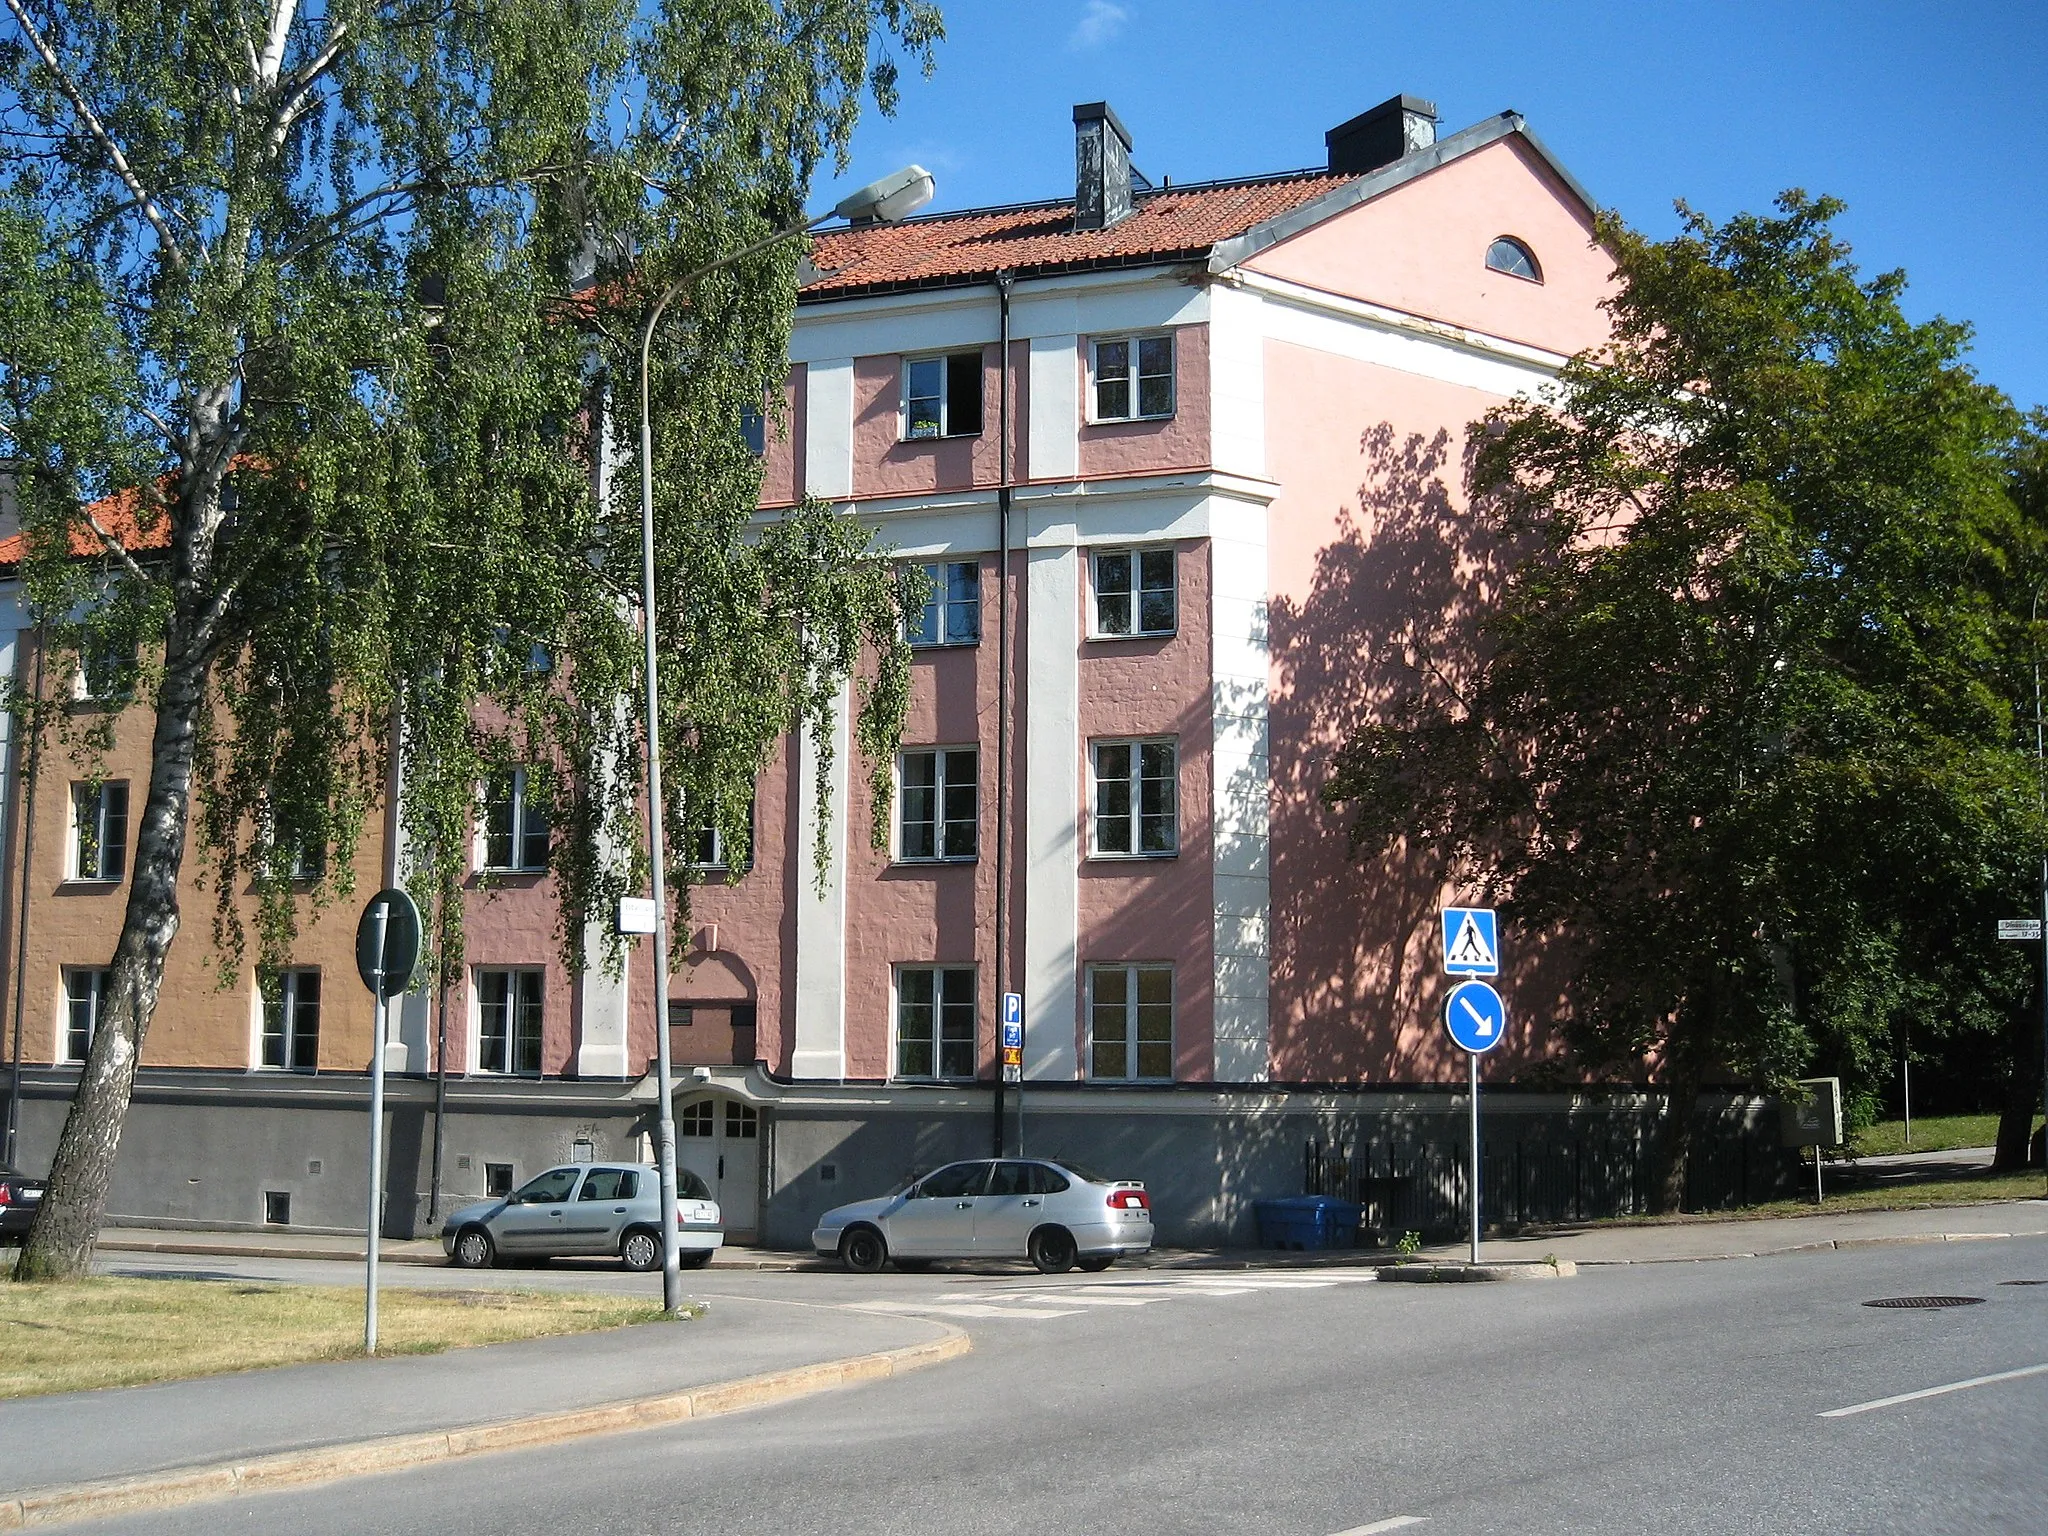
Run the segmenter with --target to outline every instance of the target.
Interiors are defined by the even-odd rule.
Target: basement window
[[[266,1191],[264,1195],[264,1221],[266,1225],[287,1226],[291,1224],[291,1197],[288,1192]]]

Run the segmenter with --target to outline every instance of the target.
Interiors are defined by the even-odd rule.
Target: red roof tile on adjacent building
[[[131,488],[91,503],[87,509],[98,523],[131,553],[166,548],[170,541],[170,517],[161,513],[144,529],[139,518],[141,503],[140,493]],[[105,554],[107,548],[88,522],[81,520],[71,530],[71,553],[80,559]],[[0,567],[17,566],[27,553],[27,534],[19,532],[0,541]]]
[[[1196,258],[1218,243],[1325,194],[1355,178],[1319,170],[1241,181],[1192,185],[1139,194],[1133,213],[1108,229],[1075,231],[1072,201],[935,216],[891,224],[840,229],[816,235],[810,262],[822,274],[802,288],[803,299],[844,296],[868,290],[941,285],[988,278],[1005,269],[1021,273],[1108,267]]]

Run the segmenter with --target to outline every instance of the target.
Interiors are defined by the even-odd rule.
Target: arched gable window
[[[1502,236],[1493,241],[1486,253],[1485,264],[1490,269],[1537,283],[1542,283],[1541,270],[1533,254],[1528,247],[1512,237]]]

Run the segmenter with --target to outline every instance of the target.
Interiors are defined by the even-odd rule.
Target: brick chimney
[[[1436,143],[1436,104],[1402,93],[1325,133],[1329,168],[1334,174],[1363,175]]]
[[[1123,124],[1106,101],[1076,105],[1073,110],[1076,138],[1076,230],[1097,230],[1111,227],[1133,212],[1130,157],[1131,139]]]

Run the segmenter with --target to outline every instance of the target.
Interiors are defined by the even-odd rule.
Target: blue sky
[[[1325,130],[1401,90],[1436,101],[1444,132],[1514,107],[1599,200],[1654,235],[1672,232],[1676,197],[1717,218],[1760,207],[1789,185],[1834,194],[1850,205],[1840,225],[1866,272],[1905,268],[1910,313],[1967,321],[1977,329],[1973,366],[2024,405],[2048,405],[2048,109],[2048,8],[2037,1],[1717,0],[1506,4],[1463,0],[1243,4],[1198,0],[943,0],[949,33],[932,80],[907,79],[896,119],[870,114],[859,130],[847,185],[916,159],[938,176],[938,209],[1021,201],[1071,192],[1073,103],[1107,98],[1131,131],[1139,168],[1180,182],[1320,164]]]

